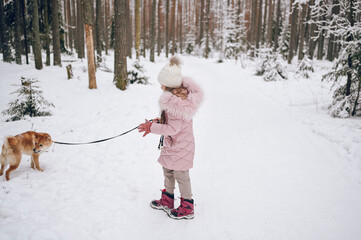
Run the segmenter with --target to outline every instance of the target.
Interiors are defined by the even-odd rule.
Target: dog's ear
[[[50,136],[48,136],[47,139],[47,141],[52,141]]]

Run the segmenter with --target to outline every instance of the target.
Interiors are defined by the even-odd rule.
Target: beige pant
[[[177,181],[181,195],[184,199],[192,199],[191,183],[190,181],[189,170],[185,171],[177,171],[168,169],[163,167],[163,171],[165,179],[164,178],[164,183],[166,191],[171,194],[174,194],[175,184],[175,180]]]

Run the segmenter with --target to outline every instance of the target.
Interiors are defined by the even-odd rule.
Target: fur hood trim
[[[203,99],[203,92],[199,85],[192,80],[192,79],[187,77],[183,77],[182,80],[183,87],[187,88],[188,92],[188,96],[187,99],[183,100],[181,98],[174,95],[170,92],[166,91],[162,94],[159,100],[159,104],[161,109],[174,116],[183,120],[187,120],[187,121],[191,120],[194,115],[197,111]]]

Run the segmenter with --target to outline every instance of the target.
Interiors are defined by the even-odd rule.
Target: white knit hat
[[[170,62],[165,65],[162,69],[158,75],[158,82],[162,85],[172,88],[176,88],[180,87],[182,83],[181,66],[181,61],[177,56],[173,56],[170,60]]]

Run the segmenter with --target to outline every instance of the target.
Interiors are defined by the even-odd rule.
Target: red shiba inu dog
[[[0,177],[3,173],[5,168],[8,164],[10,165],[9,169],[5,173],[5,177],[8,182],[10,179],[10,173],[18,168],[23,154],[30,155],[31,157],[31,167],[36,170],[43,171],[39,165],[39,158],[40,154],[47,150],[52,144],[52,140],[49,134],[45,133],[40,133],[29,131],[15,136],[10,136],[5,139],[2,147],[2,151],[0,157],[1,168],[0,171]]]

